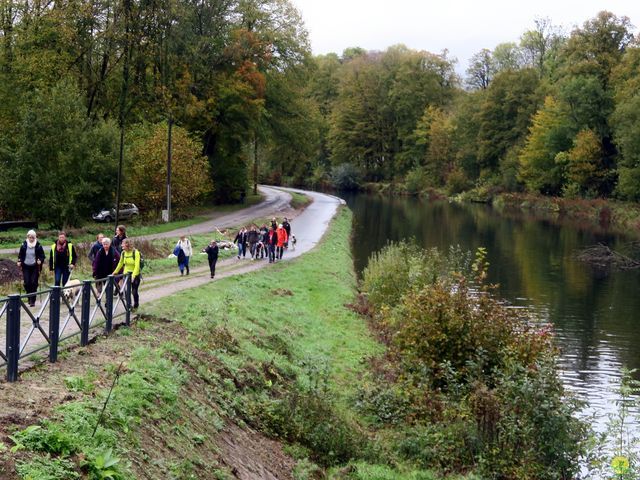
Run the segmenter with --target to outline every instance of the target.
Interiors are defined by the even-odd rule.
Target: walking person
[[[181,275],[184,275],[186,270],[186,275],[189,275],[190,271],[189,266],[189,260],[193,253],[191,243],[189,239],[185,235],[181,235],[179,240],[176,245],[176,249],[179,247],[183,255],[178,254],[178,263]]]
[[[287,233],[282,224],[280,224],[276,231],[278,239],[277,242],[277,250],[276,259],[282,259],[283,255],[284,247],[288,240]]]
[[[59,232],[58,239],[53,245],[52,243],[49,259],[49,265],[50,271],[54,272],[54,282],[55,286],[64,286],[68,282],[70,275],[76,264],[77,259],[76,250],[72,243],[67,240],[65,232]]]
[[[88,257],[92,265],[98,251],[102,248],[102,241],[104,237],[104,234],[100,233],[96,236],[96,241],[91,247],[88,254]]]
[[[17,264],[22,270],[24,286],[26,293],[31,295],[28,296],[28,302],[30,307],[34,307],[36,299],[35,293],[38,288],[39,276],[45,257],[44,249],[38,241],[34,230],[29,230],[26,239],[21,246],[19,251]]]
[[[122,251],[122,245],[123,241],[127,238],[126,233],[126,227],[123,225],[118,225],[116,229],[116,234],[112,241],[112,245],[120,254]]]
[[[113,273],[116,276],[121,270],[123,274],[131,274],[131,283],[133,299],[133,309],[137,309],[139,305],[139,296],[138,291],[141,279],[140,268],[141,255],[139,251],[134,248],[132,239],[126,238],[122,241],[122,251],[120,255],[120,259]]]
[[[259,239],[259,234],[255,225],[253,225],[247,234],[247,239],[249,246],[250,253],[252,260],[256,259],[257,250],[256,250]]]
[[[101,247],[96,254],[92,264],[93,274],[93,278],[97,280],[96,285],[98,292],[101,292],[106,279],[116,268],[120,260],[121,255],[118,252],[112,245],[111,238],[103,237]]]
[[[268,233],[267,237],[267,245],[268,251],[269,263],[274,263],[276,259],[276,247],[278,242],[278,238],[275,228],[271,227]]]
[[[264,258],[268,258],[268,236],[269,230],[265,223],[263,224],[260,230],[261,238],[261,242],[263,247],[261,253],[261,259]]]
[[[242,227],[234,239],[234,243],[237,243],[238,249],[238,260],[242,255],[243,259],[246,255],[246,253],[247,231],[245,227]]]
[[[219,252],[219,248],[216,241],[212,240],[208,246],[202,251],[207,253],[210,270],[211,279],[213,279],[215,275],[215,270]]]
[[[291,226],[286,216],[284,219],[282,225],[286,232],[287,236],[287,238],[284,244],[285,249],[289,248],[288,247],[289,240],[291,237]]]

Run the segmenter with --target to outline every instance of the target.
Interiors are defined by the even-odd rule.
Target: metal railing
[[[0,367],[7,367],[6,378],[8,382],[15,382],[18,378],[18,368],[20,360],[47,349],[49,361],[53,363],[57,361],[60,342],[79,335],[81,347],[89,344],[89,330],[104,324],[104,333],[112,332],[114,318],[124,316],[126,326],[130,325],[131,317],[131,274],[125,275],[112,275],[104,279],[83,281],[80,285],[56,287],[30,294],[16,294],[0,299],[0,326],[4,318],[6,343],[5,350],[0,349]],[[40,308],[28,307],[26,301],[33,301],[36,297],[40,298]],[[27,327],[26,335],[21,336],[22,327]]]

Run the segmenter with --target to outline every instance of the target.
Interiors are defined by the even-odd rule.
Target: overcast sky
[[[517,42],[521,33],[533,27],[535,18],[549,17],[554,24],[563,26],[569,31],[574,27],[593,17],[601,10],[608,10],[619,16],[627,16],[636,27],[640,24],[640,0],[458,0],[291,0],[301,12],[309,33],[314,54],[341,53],[347,47],[358,46],[370,50],[383,50],[392,45],[401,43],[410,48],[438,53],[447,48],[452,56],[459,60],[458,71],[463,72],[471,55],[483,48],[493,49],[498,43],[513,41]]]

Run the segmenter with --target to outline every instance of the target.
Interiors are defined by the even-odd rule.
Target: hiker
[[[119,262],[121,256],[112,245],[111,239],[106,237],[102,239],[101,247],[96,254],[92,265],[93,273],[93,278],[97,280],[96,285],[98,292],[102,291],[103,284],[105,283],[104,279],[113,273]]]
[[[259,239],[259,235],[256,226],[252,225],[250,230],[247,234],[247,240],[249,244],[249,249],[252,260],[255,260],[257,244]]]
[[[267,247],[268,235],[268,229],[266,225],[267,224],[263,224],[260,230],[259,244],[258,244],[260,256],[261,259],[268,257]]]
[[[31,295],[28,296],[28,302],[30,307],[34,307],[36,299],[35,292],[38,290],[39,276],[45,257],[44,249],[38,241],[34,230],[29,230],[26,239],[21,246],[19,251],[17,265],[22,271],[24,286],[26,293]]]
[[[289,240],[291,237],[291,226],[286,216],[284,219],[282,225],[286,232],[287,236],[286,240],[284,244],[285,249],[289,248],[288,247]]]
[[[277,228],[278,226],[276,217],[273,217],[271,221],[271,227],[275,230],[273,231],[277,230]]]
[[[54,272],[54,282],[55,286],[64,286],[68,282],[70,275],[76,264],[77,259],[76,250],[72,243],[67,240],[65,232],[61,231],[58,236],[58,240],[53,244],[52,243],[49,259],[49,270]]]
[[[207,253],[210,270],[211,277],[209,278],[213,279],[215,275],[215,269],[218,258],[219,248],[216,241],[212,240],[208,246],[202,251]]]
[[[246,228],[242,227],[234,239],[234,243],[237,243],[238,247],[238,254],[237,258],[239,259],[242,255],[243,259],[246,255],[246,250],[247,232]]]
[[[190,271],[189,266],[189,260],[193,253],[191,244],[189,239],[185,235],[181,235],[179,240],[176,245],[176,249],[179,247],[183,255],[178,254],[178,264],[181,275],[184,275],[186,270],[186,275],[189,275]]]
[[[122,249],[122,242],[127,238],[126,233],[126,227],[123,225],[118,225],[116,229],[116,234],[112,241],[112,245],[121,255]]]
[[[269,263],[274,263],[276,259],[276,255],[275,254],[276,250],[276,246],[278,242],[278,237],[276,231],[272,226],[268,233],[267,243]]]
[[[104,237],[104,233],[99,233],[96,237],[96,242],[92,244],[88,254],[88,257],[91,263],[93,264],[95,257],[98,252],[102,247],[102,241]]]
[[[140,268],[141,255],[139,251],[134,248],[132,239],[126,238],[122,241],[122,250],[119,261],[112,275],[117,275],[121,270],[123,274],[127,274],[131,273],[131,283],[133,298],[133,309],[137,309],[139,305],[139,296],[138,291],[141,279]]]
[[[277,243],[276,258],[282,260],[284,247],[288,239],[286,231],[283,226],[281,223],[276,231],[278,238]]]

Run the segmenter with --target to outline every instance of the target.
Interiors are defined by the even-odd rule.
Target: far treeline
[[[631,20],[604,11],[567,34],[547,20],[537,20],[533,29],[522,33],[518,43],[501,43],[492,50],[484,49],[473,55],[463,81],[454,72],[455,61],[447,57],[447,52],[437,55],[396,46],[379,53],[348,50],[342,58],[332,55],[316,58],[317,69],[309,88],[323,115],[323,153],[334,168],[335,180],[348,186],[360,172],[364,181],[394,182],[412,194],[428,188],[446,188],[449,195],[473,189],[488,191],[523,191],[554,196],[640,200],[640,44],[633,38]]]
[[[445,52],[435,54],[395,45],[380,53],[351,47],[342,53],[313,57],[300,13],[286,0],[148,0],[66,0],[46,2],[0,0],[0,218],[30,218],[60,226],[80,224],[92,210],[114,203],[121,144],[123,149],[122,200],[137,202],[143,211],[158,212],[166,202],[165,190],[168,122],[173,124],[173,203],[178,207],[205,201],[241,202],[254,181],[315,187],[353,188],[365,182],[394,183],[411,194],[435,187],[453,194],[469,190],[531,192],[569,197],[640,199],[640,44],[633,38],[631,20],[604,11],[569,33],[541,18],[514,43],[504,43],[474,54],[464,79],[455,74],[456,60]]]

